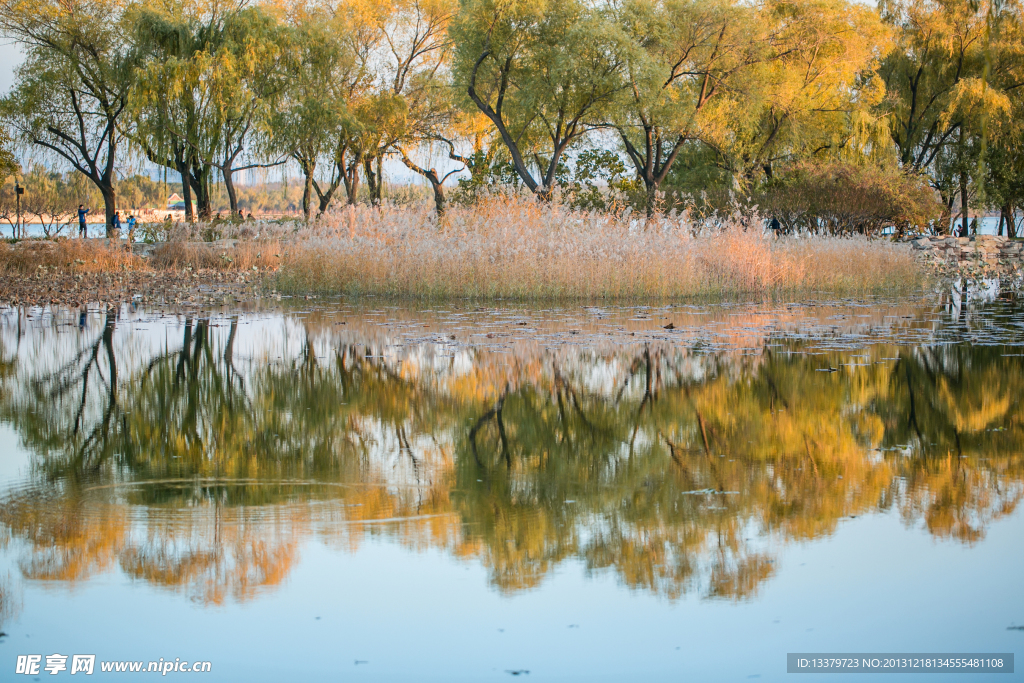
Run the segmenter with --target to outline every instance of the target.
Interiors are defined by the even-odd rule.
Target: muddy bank
[[[98,239],[82,240],[24,240],[13,243],[0,242],[0,305],[24,306],[101,304],[110,305],[132,302],[160,305],[202,306],[240,303],[271,295],[272,267],[247,257],[247,249],[239,249],[233,241],[207,244],[126,245]],[[254,245],[260,258],[259,245]]]
[[[114,305],[131,302],[185,306],[194,305],[198,306],[239,303],[273,295],[262,276],[209,270],[177,271],[142,270],[117,273],[88,272],[78,273],[50,269],[42,267],[32,274],[0,273],[0,305],[21,306],[61,305],[74,307],[86,304]]]

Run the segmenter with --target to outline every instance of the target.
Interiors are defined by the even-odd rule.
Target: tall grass
[[[844,294],[909,291],[922,285],[925,274],[907,245],[863,238],[804,237],[775,239],[764,231],[761,220],[736,216],[701,222],[692,221],[687,214],[662,216],[650,221],[629,212],[579,212],[558,204],[541,204],[529,198],[490,197],[471,207],[452,207],[440,222],[427,206],[350,207],[307,226],[298,222],[177,226],[150,259],[141,259],[122,246],[92,240],[28,241],[13,245],[0,241],[0,277],[38,273],[40,267],[73,273],[177,270],[258,271],[284,292],[303,293],[373,294],[419,298],[592,299],[601,298],[645,299],[779,294],[809,292]],[[235,244],[203,241],[212,237],[237,239]]]
[[[0,241],[0,275],[22,275],[36,272],[40,268],[87,273],[107,273],[139,270],[147,268],[145,262],[124,248],[112,248],[97,240],[61,240],[57,241],[27,240],[14,245]]]
[[[573,211],[557,204],[542,204],[530,199],[491,198],[471,207],[452,207],[439,223],[427,207],[382,208],[350,207],[299,232],[284,248],[276,282],[281,291],[384,295],[427,298],[463,297],[528,299],[657,298],[820,291],[835,293],[861,293],[912,289],[921,285],[924,275],[908,246],[861,238],[774,238],[765,232],[759,220],[736,216],[696,225],[686,214],[659,217],[649,222],[634,214]]]
[[[150,262],[152,267],[160,269],[180,269],[188,267],[197,270],[203,269],[232,271],[267,270],[275,269],[280,262],[281,245],[275,240],[262,240],[258,241],[240,241],[231,249],[219,248],[214,244],[198,242],[171,241],[159,246],[154,252]]]

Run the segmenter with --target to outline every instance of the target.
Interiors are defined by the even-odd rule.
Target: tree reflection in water
[[[65,313],[32,325],[6,317],[0,339],[0,418],[11,424],[33,456],[31,477],[5,492],[0,519],[18,546],[20,571],[27,579],[74,582],[111,568],[209,603],[249,599],[287,577],[306,538],[354,550],[368,537],[382,536],[413,548],[433,548],[486,565],[499,591],[534,587],[560,562],[579,560],[591,571],[613,571],[624,584],[674,598],[688,592],[736,600],[752,596],[773,573],[779,544],[830,535],[842,518],[894,508],[911,524],[967,544],[981,539],[990,521],[1012,511],[1023,494],[1021,400],[1024,395],[1024,360],[997,339],[991,344],[823,344],[823,335],[751,334],[743,319],[730,321],[745,342],[738,351],[653,340],[634,345],[518,347],[514,353],[429,342],[393,346],[394,339],[362,325],[339,328],[318,315],[187,317],[149,320],[114,310],[92,314],[88,325]],[[921,308],[915,315],[926,329],[937,312]]]

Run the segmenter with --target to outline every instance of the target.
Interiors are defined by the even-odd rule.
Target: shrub
[[[780,172],[751,198],[765,216],[777,217],[787,231],[805,230],[814,233],[876,235],[890,226],[901,232],[916,227],[923,227],[940,217],[943,208],[933,191],[922,178],[905,174],[897,170],[870,165],[861,166],[837,162],[820,163],[802,162]]]

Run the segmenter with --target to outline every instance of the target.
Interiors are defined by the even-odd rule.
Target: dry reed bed
[[[163,244],[155,250],[150,260],[152,267],[168,269],[182,269],[187,267],[196,270],[208,269],[215,270],[237,270],[244,271],[257,270],[264,271],[276,269],[281,261],[282,245],[276,240],[259,240],[257,241],[240,241],[231,249],[219,248],[215,245],[189,242],[174,241]]]
[[[42,269],[84,273],[114,273],[146,269],[145,261],[124,248],[111,248],[99,240],[65,240],[56,241],[28,240],[12,245],[6,242],[0,242],[0,275],[14,276],[33,274]]]
[[[281,291],[381,295],[428,298],[460,297],[530,299],[655,298],[822,291],[839,294],[908,290],[920,287],[925,277],[909,246],[878,240],[821,237],[777,240],[765,233],[759,220],[734,217],[696,226],[686,214],[660,217],[649,222],[628,213],[577,212],[558,205],[544,205],[531,200],[493,198],[473,207],[454,207],[439,223],[427,208],[382,208],[350,207],[313,225],[287,245],[276,281]]]
[[[158,263],[156,268],[121,245],[110,246],[102,240],[26,240],[13,245],[0,241],[0,306],[34,306],[61,305],[75,307],[85,304],[115,305],[132,301],[163,304],[204,305],[242,302],[254,299],[262,288],[262,273],[242,272],[234,266],[240,259],[226,264],[221,260],[219,269],[178,268]]]
[[[610,298],[644,299],[812,292],[836,294],[906,291],[919,287],[927,276],[907,245],[860,238],[772,239],[756,219],[730,218],[696,225],[686,214],[659,217],[649,222],[629,213],[579,212],[522,198],[492,198],[472,207],[453,207],[439,223],[428,207],[350,207],[310,226],[294,223],[220,224],[217,237],[238,239],[230,249],[222,243],[201,243],[211,226],[182,226],[148,259],[142,259],[123,248],[92,240],[28,241],[14,246],[0,241],[0,275],[11,282],[46,272],[55,274],[184,273],[242,272],[292,293],[376,294],[400,297],[437,298],[583,299]]]
[[[63,239],[55,241],[41,240],[24,240],[14,245],[0,240],[0,275],[16,275],[36,272],[40,267],[50,270],[75,273],[118,273],[130,271],[163,270],[179,270],[183,269],[229,271],[275,270],[280,263],[281,245],[277,240],[262,240],[240,241],[228,250],[215,244],[180,241],[176,240],[159,245],[148,260],[130,252],[126,245],[110,245],[102,240]]]

